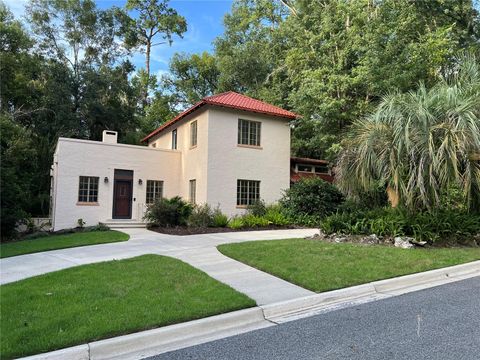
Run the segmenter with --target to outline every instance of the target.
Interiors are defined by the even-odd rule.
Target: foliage
[[[184,201],[181,197],[177,196],[170,199],[164,198],[157,198],[154,203],[148,206],[144,219],[152,226],[173,226],[186,225],[189,218],[193,211],[193,207],[189,202]]]
[[[35,168],[32,165],[36,156],[36,152],[33,146],[35,139],[30,132],[14,122],[8,117],[0,114],[0,136],[1,152],[0,171],[1,175],[0,198],[1,205],[0,209],[1,227],[1,235],[2,241],[15,236],[15,229],[18,222],[29,217],[25,210],[28,206],[30,199],[29,195],[34,187],[35,180],[34,175]]]
[[[293,218],[304,216],[312,216],[318,218],[322,218],[336,212],[337,208],[343,203],[344,197],[335,186],[319,178],[314,177],[303,179],[296,183],[286,190],[284,195],[280,202],[281,206],[285,209],[285,213],[289,216]]]
[[[455,185],[462,190],[465,201],[473,210],[480,211],[480,163],[478,159],[480,155],[480,68],[476,57],[472,55],[458,59],[458,66],[443,76],[439,82],[429,89],[422,83],[417,90],[407,93],[396,93],[386,96],[373,114],[365,118],[356,121],[344,143],[344,150],[339,160],[336,174],[339,186],[350,195],[356,195],[358,190],[367,190],[373,185],[379,183],[391,189],[402,204],[414,212],[420,208],[433,209],[441,203],[442,192]]]
[[[187,225],[193,227],[225,227],[228,223],[228,217],[222,213],[219,207],[213,208],[207,204],[203,204],[201,205],[195,205],[192,212],[188,218]]]
[[[372,234],[391,237],[400,236],[411,236],[419,240],[423,240],[433,243],[439,240],[453,242],[461,242],[480,234],[480,215],[468,213],[456,210],[441,209],[433,212],[419,212],[411,213],[397,209],[385,208],[380,208],[372,210],[345,212],[339,212],[322,220],[320,227],[325,234],[340,233],[356,235],[363,234],[367,235]]]
[[[480,260],[480,248],[437,248],[404,250],[392,247],[382,246],[367,246],[360,244],[338,244],[308,239],[288,239],[271,241],[255,241],[221,245],[217,248],[222,254],[312,291],[321,292],[362,284],[378,280],[390,278]]]
[[[229,222],[228,216],[225,215],[220,212],[216,213],[215,213],[212,220],[212,226],[215,227],[227,227],[227,226]]]
[[[250,214],[257,216],[263,216],[266,214],[267,208],[267,207],[264,200],[259,200],[255,202],[254,203],[247,206],[247,213]]]
[[[1,329],[2,337],[0,352],[3,359],[16,358],[60,349],[113,337],[229,312],[255,306],[255,301],[212,278],[205,273],[179,260],[159,255],[146,255],[138,257],[79,266],[8,284],[2,285],[0,294],[1,308]]]
[[[235,230],[244,227],[244,225],[243,221],[241,217],[234,217],[230,219],[227,226],[230,228]]]
[[[284,226],[289,225],[291,224],[291,220],[284,214],[284,212],[283,208],[279,205],[270,205],[265,208],[265,213],[263,216],[269,223],[270,224],[277,226]]]

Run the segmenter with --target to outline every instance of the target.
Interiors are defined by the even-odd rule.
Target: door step
[[[107,226],[112,229],[121,228],[144,228],[146,227],[146,223],[137,220],[127,219],[129,220],[112,219],[114,220],[110,219],[108,220],[100,223]]]

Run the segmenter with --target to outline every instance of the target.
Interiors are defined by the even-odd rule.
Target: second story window
[[[163,181],[151,180],[147,180],[146,193],[146,204],[151,204],[157,199],[163,197]]]
[[[190,147],[193,147],[197,146],[197,121],[193,121],[190,125]]]
[[[177,149],[177,129],[176,129],[172,131],[172,144],[171,148],[175,150]]]
[[[261,124],[260,122],[240,119],[238,121],[238,145],[260,146]]]
[[[98,189],[99,177],[81,176],[79,178],[79,185],[78,202],[87,203],[96,203],[98,200]]]

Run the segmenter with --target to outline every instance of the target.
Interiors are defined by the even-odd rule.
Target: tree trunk
[[[399,196],[398,191],[393,188],[389,186],[388,185],[386,192],[387,190],[387,196],[392,208],[396,208],[398,206],[399,202]]]
[[[142,107],[145,108],[147,104],[148,94],[149,81],[150,73],[150,61],[151,43],[151,39],[147,39],[146,46],[146,69],[147,81],[145,85],[144,83],[144,90],[142,102]]]

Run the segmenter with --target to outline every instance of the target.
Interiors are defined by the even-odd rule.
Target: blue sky
[[[231,10],[232,0],[170,0],[170,6],[176,9],[178,13],[185,17],[187,21],[188,29],[184,35],[183,39],[175,38],[171,48],[167,45],[161,45],[153,48],[152,52],[151,65],[152,73],[160,75],[168,70],[168,64],[170,59],[175,52],[195,53],[205,51],[211,51],[213,47],[212,42],[217,36],[223,33],[223,15]],[[26,0],[3,0],[12,11],[16,17],[23,17]],[[107,8],[113,6],[123,7],[127,0],[97,0],[96,2],[99,8]],[[134,64],[138,67],[144,67],[144,54],[136,54],[132,59]]]

